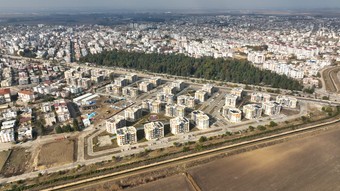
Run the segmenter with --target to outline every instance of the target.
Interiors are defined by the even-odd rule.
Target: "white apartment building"
[[[225,106],[232,107],[234,107],[235,109],[237,102],[237,100],[238,96],[236,95],[230,94],[226,94],[225,99]]]
[[[287,96],[281,95],[280,95],[276,97],[276,102],[280,104],[284,107],[292,108],[296,108],[297,106],[297,104],[298,100],[294,97]]]
[[[236,123],[241,121],[242,117],[242,111],[236,108],[232,108],[227,106],[224,106],[222,109],[222,114],[226,119],[232,123]]]
[[[164,137],[164,124],[161,122],[151,122],[144,125],[145,138],[148,140],[154,140],[159,139]]]
[[[164,94],[175,94],[176,92],[176,88],[172,86],[167,86],[163,87],[163,90]]]
[[[203,91],[207,92],[208,96],[211,96],[213,94],[214,90],[214,86],[211,84],[204,84],[202,88],[202,92]]]
[[[123,77],[118,77],[120,78],[116,78],[114,81],[114,85],[122,87],[127,86],[129,82],[129,80]]]
[[[261,106],[260,106],[256,104],[250,104],[243,106],[243,110],[244,116],[246,119],[257,119],[261,117],[262,115],[262,110]]]
[[[203,102],[205,102],[208,96],[207,92],[200,90],[199,90],[195,92],[195,99],[202,103]]]
[[[235,88],[231,90],[231,94],[234,95],[238,96],[237,97],[237,100],[241,100],[243,98],[243,94],[244,94],[243,88]]]
[[[125,119],[129,121],[135,121],[141,118],[142,116],[142,107],[138,107],[134,106],[135,107],[130,107],[128,108],[124,111]]]
[[[144,81],[140,83],[139,86],[139,90],[143,92],[148,92],[153,89],[153,84],[147,81]]]
[[[177,105],[176,110],[176,116],[180,117],[184,117],[186,113],[186,111],[185,113],[186,107],[181,105]]]
[[[170,119],[170,123],[171,133],[175,135],[184,133],[188,133],[190,129],[189,130],[190,123],[188,119],[184,117],[175,117],[177,118]]]
[[[156,87],[162,84],[162,82],[161,78],[157,77],[153,77],[148,81],[153,84],[153,87]]]
[[[108,133],[115,134],[117,133],[117,129],[121,128],[125,126],[126,126],[126,121],[124,117],[119,115],[117,115],[107,120],[106,121],[106,129]]]
[[[146,99],[142,101],[142,108],[146,110],[150,111],[152,107],[153,100],[149,99]]]
[[[125,96],[133,97],[137,97],[139,94],[139,92],[138,88],[132,87],[126,87],[122,88],[122,94]]]
[[[177,115],[177,105],[172,104],[169,104],[165,105],[165,116],[172,117],[176,117]]]
[[[152,113],[156,113],[157,114],[161,112],[161,102],[156,100],[152,102],[150,112]]]
[[[117,129],[117,144],[120,146],[131,144],[137,143],[137,131],[135,127],[131,126],[129,127],[124,127]]]
[[[175,80],[177,81],[172,82],[171,86],[175,88],[175,91],[180,91],[184,89],[185,85],[185,83],[184,82],[180,80]]]
[[[106,93],[111,94],[118,96],[122,95],[122,88],[123,87],[112,84],[110,84],[106,86]]]
[[[263,110],[265,115],[269,115],[270,116],[275,115],[279,115],[282,108],[281,104],[278,103],[274,101],[270,101],[272,102],[264,102],[262,105]]]
[[[191,113],[191,118],[194,122],[195,123],[197,128],[200,129],[208,129],[210,126],[210,120],[209,116],[204,113],[204,112],[197,110],[196,110]]]
[[[128,80],[129,83],[133,83],[137,81],[138,81],[138,76],[136,74],[132,73],[133,74],[129,74],[124,77]]]
[[[254,91],[251,95],[251,102],[259,103],[264,102],[269,102],[271,97],[271,95],[270,94],[255,92]]]

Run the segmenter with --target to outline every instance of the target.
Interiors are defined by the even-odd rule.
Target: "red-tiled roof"
[[[22,90],[20,91],[19,92],[19,93],[29,95],[33,95],[33,92],[28,90]]]
[[[0,95],[10,94],[10,89],[8,88],[4,89],[0,89]]]

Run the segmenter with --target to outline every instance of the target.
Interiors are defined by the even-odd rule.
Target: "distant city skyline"
[[[329,8],[340,8],[340,0],[326,0],[322,1],[318,0],[237,0],[239,1],[231,0],[174,0],[170,1],[162,0],[88,0],[35,0],[12,0],[10,1],[1,2],[1,6],[0,9],[9,11],[14,10],[28,11],[41,10],[61,10],[63,9],[68,10],[72,9],[79,10],[185,10],[183,9],[202,10],[217,9],[221,10],[234,9],[306,9]]]

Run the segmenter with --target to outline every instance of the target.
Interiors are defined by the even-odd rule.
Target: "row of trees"
[[[280,88],[294,90],[301,90],[302,88],[301,84],[296,80],[287,77],[287,76],[274,73],[268,70],[261,70],[252,65],[247,61],[243,60],[229,59],[215,59],[211,57],[193,58],[181,54],[177,55],[172,54],[168,55],[159,54],[155,53],[149,54],[133,52],[118,51],[114,50],[115,51],[105,51],[99,54],[92,55],[88,55],[80,60],[82,62],[96,63],[100,65],[121,67],[124,68],[140,70],[145,70],[157,73],[164,73],[173,75],[203,78],[210,80],[216,80],[247,84],[262,85],[267,85],[276,88]]]
[[[77,119],[73,119],[73,123],[72,126],[69,124],[66,125],[62,127],[61,126],[57,126],[56,125],[55,130],[57,134],[66,132],[81,131],[81,128]]]

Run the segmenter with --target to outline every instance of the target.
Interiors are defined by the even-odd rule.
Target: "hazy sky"
[[[60,9],[68,7],[72,9],[76,8],[97,9],[135,9],[133,10],[158,9],[166,10],[175,9],[287,9],[298,8],[296,9],[305,8],[340,8],[340,0],[0,0],[0,9],[4,10],[17,9],[23,10],[28,9],[28,10],[37,9]]]

